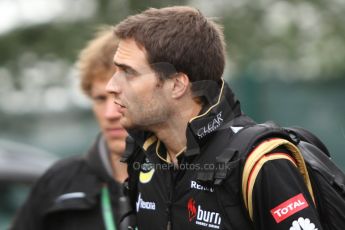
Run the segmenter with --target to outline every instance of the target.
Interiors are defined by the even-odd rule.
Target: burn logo
[[[195,205],[195,200],[192,198],[191,197],[188,201],[187,208],[188,209],[189,221],[191,222],[196,216],[197,211]]]
[[[197,205],[194,199],[190,198],[187,203],[188,217],[189,222],[193,222],[197,225],[210,228],[216,229],[220,229],[221,221],[221,217],[219,213],[218,212],[208,211],[203,209],[201,205]]]

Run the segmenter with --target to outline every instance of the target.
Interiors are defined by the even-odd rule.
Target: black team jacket
[[[251,119],[245,116],[240,109],[240,103],[235,99],[231,90],[224,81],[218,83],[210,81],[193,82],[194,91],[196,95],[203,96],[208,105],[204,107],[199,116],[190,120],[186,130],[187,144],[186,149],[177,156],[178,166],[174,166],[170,161],[163,143],[158,140],[152,133],[141,131],[130,130],[129,133],[141,148],[141,155],[146,154],[140,165],[135,164],[130,167],[141,168],[135,180],[133,174],[130,181],[135,181],[137,186],[136,197],[133,203],[137,218],[137,225],[139,230],[209,230],[213,229],[242,230],[252,229],[265,230],[279,230],[322,229],[317,212],[300,173],[290,161],[278,156],[286,154],[287,149],[276,149],[266,157],[276,156],[264,164],[258,174],[253,190],[253,223],[249,218],[242,201],[240,178],[240,173],[244,163],[242,159],[232,162],[235,169],[227,177],[221,186],[217,187],[212,184],[206,184],[199,182],[203,171],[214,167],[217,157],[226,151],[232,136],[242,128],[254,123]],[[132,155],[127,158],[128,162],[135,162]],[[216,193],[217,188],[223,191],[220,193]]]
[[[54,165],[37,181],[25,203],[18,212],[10,228],[12,230],[84,230],[105,229],[100,202],[101,196],[101,188],[106,183],[110,192],[112,210],[117,227],[119,230],[119,221],[125,210],[119,199],[122,195],[122,185],[114,181],[111,176],[111,172],[107,149],[103,138],[100,134],[96,141],[86,156],[80,156],[64,159],[58,162]]]

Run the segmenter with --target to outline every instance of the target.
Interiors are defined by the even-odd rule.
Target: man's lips
[[[107,134],[113,137],[122,137],[126,135],[126,133],[125,129],[121,128],[106,128],[106,130]]]

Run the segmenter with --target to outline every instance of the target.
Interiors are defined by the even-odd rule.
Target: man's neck
[[[189,106],[186,104],[177,111],[172,118],[167,121],[166,124],[162,125],[154,130],[155,134],[160,141],[163,142],[167,150],[167,154],[169,154],[170,158],[173,162],[176,160],[176,155],[185,149],[187,140],[186,137],[186,131],[187,125],[190,119],[198,115],[201,109],[201,105],[196,103],[193,101]]]

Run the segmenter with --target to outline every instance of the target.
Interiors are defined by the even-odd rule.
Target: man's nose
[[[120,92],[120,86],[118,80],[116,76],[116,73],[115,73],[108,82],[106,87],[106,91],[109,93],[114,94],[119,94]]]
[[[104,114],[107,119],[117,119],[121,117],[120,108],[120,106],[114,103],[114,102],[113,98],[109,96],[107,99],[106,103],[105,114]]]

